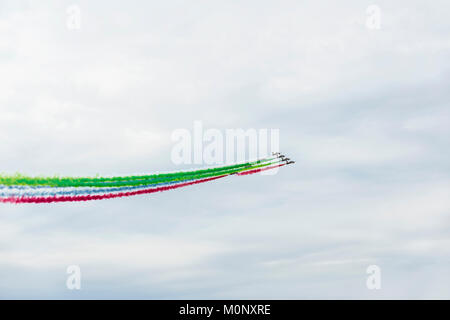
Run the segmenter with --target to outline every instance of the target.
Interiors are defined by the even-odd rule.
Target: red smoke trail
[[[97,195],[75,196],[62,196],[40,197],[16,197],[0,198],[0,202],[5,203],[42,203],[63,202],[80,201],[99,200],[133,196],[137,195],[153,193],[165,191],[187,186],[206,182],[214,180],[228,176],[229,174],[208,178],[169,186],[165,186],[156,188],[140,190],[131,192],[127,192]]]
[[[275,166],[265,167],[252,170],[241,172],[236,174],[239,175],[248,175],[264,171],[277,168],[286,165],[285,162],[284,164],[280,164]]]

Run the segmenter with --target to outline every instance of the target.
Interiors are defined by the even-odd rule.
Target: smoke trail
[[[199,170],[161,174],[135,176],[104,178],[33,178],[21,176],[5,176],[0,178],[0,203],[43,203],[100,200],[166,191],[192,185],[211,181],[232,175],[248,175],[284,166],[293,162],[285,162],[284,156],[278,156],[240,164]],[[16,185],[10,183],[18,183]]]
[[[62,196],[40,197],[18,197],[0,198],[0,202],[5,203],[42,203],[65,202],[83,201],[96,200],[100,200],[139,195],[159,192],[171,190],[191,185],[203,183],[219,179],[229,175],[222,175],[219,176],[182,183],[171,186],[164,186],[160,187],[129,192],[123,192],[111,194],[94,195],[74,196]]]
[[[49,196],[56,195],[72,195],[95,194],[99,194],[123,191],[130,191],[138,189],[142,189],[159,186],[170,185],[182,182],[186,182],[198,179],[199,175],[194,179],[185,178],[185,180],[165,182],[160,182],[143,185],[101,188],[82,187],[74,188],[76,187],[57,188],[37,186],[0,186],[0,196],[5,198],[10,196],[23,197]],[[228,174],[232,174],[263,166],[267,166],[279,162],[269,162],[255,166],[255,165],[233,170],[226,170],[218,172],[216,175]],[[207,175],[202,175],[201,178],[211,177],[212,173]]]
[[[245,175],[249,175],[273,169],[287,165],[284,163],[281,164],[275,165],[274,166],[270,166],[262,168],[255,169],[247,171],[245,171],[237,173],[237,175],[241,176]]]
[[[235,165],[223,166],[215,168],[158,174],[143,175],[137,176],[107,177],[92,177],[94,178],[84,177],[75,178],[67,177],[30,177],[17,174],[13,176],[0,176],[0,185],[11,186],[19,185],[34,186],[63,187],[94,187],[144,185],[156,181],[162,182],[179,181],[204,177],[209,177],[227,170],[238,170],[245,167],[261,164],[272,161],[277,158],[272,157],[264,159]]]

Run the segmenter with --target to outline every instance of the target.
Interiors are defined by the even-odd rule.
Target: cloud
[[[0,6],[0,171],[11,173],[81,175],[142,173],[180,168],[170,161],[171,131],[180,128],[192,129],[194,119],[203,121],[205,129],[280,128],[280,147],[298,162],[272,176],[241,177],[156,195],[90,203],[25,206],[1,205],[0,210],[0,297],[91,298],[444,298],[450,297],[448,266],[449,187],[448,146],[449,57],[447,1],[438,1],[434,6],[418,1],[377,2],[383,18],[380,31],[365,28],[366,6],[359,1],[336,3],[251,1],[244,3],[200,1],[194,4],[180,1],[131,3],[78,1],[82,16],[81,30],[66,29],[66,6],[74,3],[3,1]],[[65,289],[66,265],[81,264],[83,275],[82,292],[74,293]],[[373,293],[365,287],[367,265],[376,263],[382,270],[383,290]]]

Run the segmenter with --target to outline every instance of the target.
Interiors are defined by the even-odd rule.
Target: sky
[[[281,151],[296,160],[296,164],[279,170],[276,175],[235,177],[164,193],[97,202],[26,205],[0,204],[0,299],[317,299],[450,299],[450,289],[450,9],[448,1],[298,1],[45,1],[0,0],[0,173],[22,173],[32,175],[114,175],[188,169],[195,165],[176,165],[171,158],[173,131],[182,128],[192,130],[195,121],[201,121],[204,127],[223,131],[236,128],[279,129]],[[81,272],[81,290],[69,290],[66,285],[69,265],[79,265]],[[379,266],[381,289],[371,290],[366,286],[368,266]],[[367,24],[371,4],[379,9],[380,24],[378,29]],[[79,23],[75,28],[69,23],[73,6],[79,9]]]

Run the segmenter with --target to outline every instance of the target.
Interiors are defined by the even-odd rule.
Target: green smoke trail
[[[112,177],[81,177],[77,178],[71,177],[31,177],[20,175],[7,176],[7,175],[0,176],[0,185],[9,186],[36,186],[59,187],[109,187],[132,186],[147,185],[155,182],[159,183],[206,178],[226,174],[230,174],[256,168],[270,165],[273,160],[278,158],[273,157],[265,159],[233,165],[214,168],[179,172],[147,175]]]

